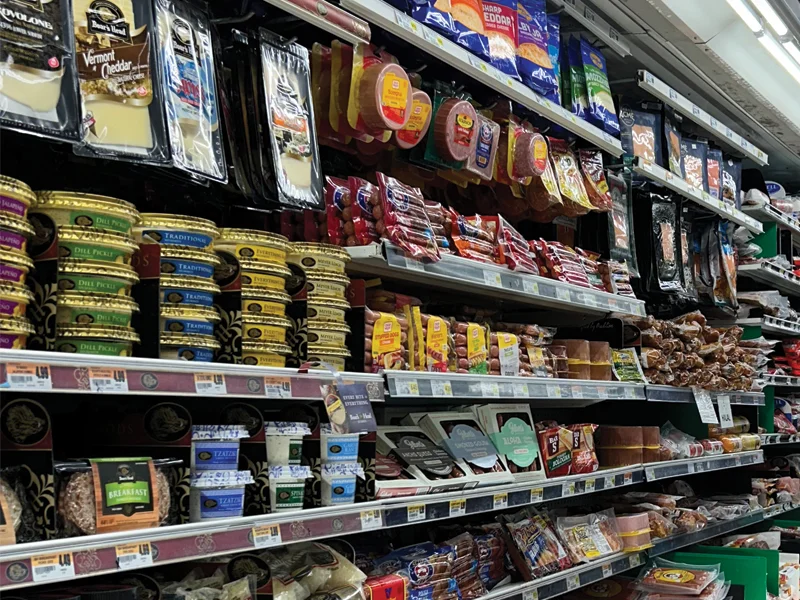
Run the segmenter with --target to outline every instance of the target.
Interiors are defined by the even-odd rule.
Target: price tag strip
[[[265,548],[280,545],[282,544],[280,526],[276,524],[254,526],[252,530],[253,543],[256,548]]]
[[[424,521],[426,518],[426,505],[422,504],[423,505],[412,505],[407,507],[407,519],[409,523],[420,521]]]
[[[149,567],[153,565],[153,556],[150,542],[122,544],[115,547],[117,564],[120,570],[135,569]]]
[[[46,365],[42,365],[22,363],[6,363],[6,379],[5,386],[13,390],[32,391],[48,391],[53,389],[50,366]]]
[[[375,529],[379,529],[383,527],[382,514],[380,510],[368,510],[360,512],[361,527],[362,531],[366,531]]]
[[[35,583],[45,583],[62,580],[75,578],[75,569],[73,556],[72,552],[34,556],[30,558],[32,573],[32,578]]]
[[[210,395],[227,395],[227,390],[226,383],[224,374],[214,373],[201,374],[197,372],[194,376],[195,390],[197,394]]]
[[[466,514],[466,500],[464,499],[450,501],[449,506],[449,513],[450,517],[455,517],[462,516]]]
[[[89,379],[91,391],[99,393],[128,393],[127,373],[125,369],[97,368],[89,368]]]

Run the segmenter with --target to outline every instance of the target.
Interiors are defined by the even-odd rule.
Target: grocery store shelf
[[[716,456],[649,463],[645,465],[645,477],[648,482],[694,474],[740,467],[755,464],[763,463],[763,450],[725,454]]]
[[[692,102],[646,70],[639,70],[638,75],[638,83],[640,87],[666,104],[670,106],[714,136],[714,140],[727,148],[745,156],[761,166],[768,165],[768,155],[763,151],[748,141]]]
[[[763,221],[774,222],[792,231],[793,235],[800,237],[800,220],[779,210],[771,205],[767,204],[760,206],[751,206],[743,205],[741,209],[744,213],[763,222]]]
[[[800,322],[788,320],[766,315],[761,318],[752,318],[738,319],[735,324],[743,326],[757,326],[761,328],[763,333],[775,336],[795,336],[800,335]]]
[[[769,507],[764,509],[764,519],[774,518],[788,512],[795,510],[800,507],[800,504],[789,502],[788,503],[778,504]]]
[[[682,388],[664,385],[646,385],[646,392],[647,400],[657,402],[695,403],[693,392],[691,388]],[[709,393],[714,403],[717,403],[718,397],[728,397],[731,405],[748,405],[763,406],[765,402],[763,393],[732,391],[710,391]]]
[[[593,315],[599,318],[611,312],[639,316],[645,315],[645,303],[640,300],[607,293],[543,277],[515,272],[500,265],[492,265],[450,255],[443,256],[437,263],[426,263],[406,257],[400,248],[385,241],[379,244],[347,248],[352,260],[348,265],[348,270],[352,273],[400,279],[405,282],[412,282],[436,289],[493,298]]]
[[[793,388],[800,387],[800,377],[787,375],[780,375],[768,374],[763,376],[763,378],[767,385],[771,385],[775,387],[782,387]]]
[[[579,23],[581,28],[590,32],[616,53],[624,59],[632,53],[629,46],[614,27],[604,20],[588,5],[580,0],[552,0],[552,4]]]
[[[711,539],[746,527],[758,522],[762,521],[766,518],[764,510],[757,510],[743,516],[731,520],[714,522],[695,532],[676,535],[656,540],[653,547],[647,552],[650,557],[659,556],[692,545],[704,542]]]
[[[0,390],[29,392],[112,393],[195,396],[260,397],[288,400],[321,400],[320,384],[330,384],[334,376],[328,371],[314,370],[301,374],[295,369],[260,367],[241,365],[127,357],[102,356],[26,350],[4,350],[0,351]],[[379,375],[343,372],[339,376],[346,382],[365,383],[371,401],[384,401],[383,378]]]
[[[722,200],[714,198],[706,192],[695,188],[690,188],[686,181],[657,165],[645,160],[640,157],[636,157],[632,168],[636,173],[645,177],[656,183],[669,189],[705,209],[746,228],[754,233],[763,233],[763,227],[760,222],[738,210]]]
[[[800,443],[800,434],[765,433],[767,434],[761,434],[761,440],[762,446],[784,445]]]
[[[511,78],[484,61],[388,4],[380,0],[341,0],[342,7],[393,34],[514,101],[615,156],[623,154],[620,141],[600,129],[577,117],[557,104],[543,98],[521,83]]]
[[[779,266],[766,259],[758,263],[738,265],[738,275],[750,278],[790,295],[800,296],[800,278],[790,271]]]
[[[369,24],[334,5],[322,0],[265,0],[266,2],[291,14],[296,17],[330,33],[340,39],[352,44],[369,43],[371,35]]]

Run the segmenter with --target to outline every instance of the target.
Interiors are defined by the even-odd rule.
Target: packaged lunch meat
[[[659,166],[663,166],[661,134],[662,126],[660,113],[642,110],[640,106],[624,98],[620,103],[620,109],[619,118],[621,131],[620,139],[624,153],[639,157]]]
[[[489,49],[489,42],[487,37],[482,4],[482,0],[449,0],[456,33],[453,39],[459,45],[465,48],[482,60],[489,62],[490,58]]]
[[[579,154],[580,166],[589,200],[596,210],[602,212],[609,212],[612,208],[612,198],[605,175],[605,171],[603,166],[602,153],[599,149],[580,149]]]
[[[371,137],[361,141],[371,143],[373,138],[380,142],[389,142],[392,132],[386,123],[391,123],[394,129],[399,129],[408,119],[411,101],[411,87],[404,70],[398,66],[396,58],[382,49],[370,44],[358,43],[353,50],[352,70],[347,107],[347,120],[350,127]],[[387,113],[383,114],[384,91],[389,91],[384,100],[393,106],[386,106]],[[391,84],[391,90],[382,90],[379,81]]]
[[[493,176],[494,167],[500,136],[500,127],[498,124],[477,112],[476,135],[476,141],[473,152],[471,152],[467,160],[466,170],[477,175],[482,179],[490,182]]]
[[[483,11],[489,47],[490,60],[492,65],[503,73],[515,79],[520,80],[516,62],[517,44],[518,37],[517,32],[517,0],[482,0]]]
[[[557,534],[554,525],[545,513],[530,508],[511,515],[501,515],[514,547],[509,548],[514,564],[520,569],[520,573],[525,580],[535,579],[570,568],[572,563]]]
[[[684,139],[681,142],[682,155],[685,172],[685,182],[692,188],[702,191],[708,192],[707,164],[707,157],[708,143]]]
[[[683,159],[683,155],[681,149],[682,136],[678,127],[679,122],[679,117],[672,107],[664,105],[663,121],[664,129],[664,141],[666,161],[665,168],[681,179],[685,178]]]
[[[518,40],[517,55],[517,66],[523,83],[536,92],[543,95],[550,94],[558,87],[548,51],[547,22],[545,7],[545,0],[518,0],[517,7]]]
[[[659,287],[663,291],[677,292],[682,290],[682,273],[678,243],[679,234],[676,229],[677,217],[677,210],[675,202],[669,197],[651,194],[652,204],[652,235],[655,258],[655,273]]]
[[[588,120],[612,136],[618,137],[620,132],[619,123],[610,90],[605,58],[598,49],[582,38],[580,42],[581,54],[587,90],[588,108]]]
[[[565,141],[556,138],[548,137],[550,156],[556,176],[561,195],[565,202],[564,215],[574,217],[588,213],[593,207],[588,197],[583,181],[577,160]]]
[[[548,160],[548,147],[545,138],[539,133],[532,130],[529,125],[525,125],[516,128],[511,171],[512,179],[526,184],[530,176],[540,176],[544,173]]]
[[[567,427],[573,433],[571,474],[593,473],[599,469],[599,464],[597,456],[595,452],[594,431],[597,429],[597,425],[591,424],[572,424]]]
[[[707,167],[709,194],[715,199],[722,199],[722,190],[723,154],[721,150],[709,148],[707,155]]]
[[[376,229],[393,243],[399,246],[410,256],[417,259],[427,259],[434,262],[439,260],[440,256],[422,194],[420,190],[404,184],[394,178],[377,173],[381,201],[382,217],[376,224]]]
[[[308,50],[300,44],[290,43],[282,37],[261,29],[261,52],[264,88],[268,118],[267,119],[275,183],[276,196],[279,203],[293,208],[323,209],[322,180],[314,120],[310,96],[309,63]]]
[[[469,158],[477,141],[477,114],[471,103],[467,100],[455,98],[448,98],[439,106],[435,116],[433,136],[438,153],[447,160],[461,163]]]
[[[413,88],[411,95],[412,101],[410,115],[407,123],[398,131],[394,131],[394,143],[401,149],[409,149],[415,147],[426,135],[430,124],[432,112],[432,104],[430,98],[426,92]]]
[[[495,263],[497,254],[496,243],[497,230],[490,230],[488,222],[479,216],[470,217],[464,216],[452,211],[451,216],[452,221],[451,234],[455,251],[460,256],[487,263]]]
[[[684,596],[698,596],[720,575],[720,565],[699,565],[678,563],[658,557],[651,560],[636,579],[635,588],[640,591],[661,594],[674,594]]]
[[[738,208],[741,208],[741,187],[742,165],[741,161],[729,157],[723,160],[722,167],[722,199]]]
[[[564,542],[571,560],[574,564],[588,562],[614,554],[622,550],[623,544],[617,528],[613,508],[603,511],[582,516],[566,517],[558,517],[557,522],[557,527],[560,537]]]
[[[343,208],[342,206],[343,231],[346,237],[346,246],[366,245],[378,241],[380,236],[377,230],[378,216],[383,216],[379,187],[361,178],[350,176],[348,180],[349,195],[342,196]]]

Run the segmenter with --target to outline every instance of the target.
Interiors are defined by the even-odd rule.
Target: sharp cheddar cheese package
[[[77,105],[77,85],[72,48],[73,41],[68,0],[52,0],[41,2],[21,2],[14,0],[0,0],[0,9],[4,27],[0,29],[0,123],[6,127],[34,132],[52,137],[74,141],[79,139],[79,113]]]
[[[83,144],[75,148],[76,153],[162,164],[169,162],[169,149],[167,144],[158,66],[153,9],[150,0],[73,0],[72,4],[75,51],[82,109],[82,130]]]

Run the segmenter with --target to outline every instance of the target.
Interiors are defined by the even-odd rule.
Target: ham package
[[[440,256],[426,208],[425,201],[420,190],[404,184],[397,180],[382,173],[378,173],[381,208],[380,214],[381,218],[376,224],[377,231],[414,258],[438,261]]]

